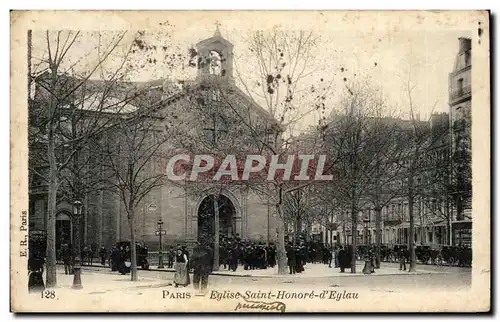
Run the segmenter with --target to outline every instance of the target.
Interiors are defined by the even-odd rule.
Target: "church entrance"
[[[214,207],[216,195],[210,195],[205,197],[198,209],[198,241],[203,242],[207,241],[211,244],[214,244],[215,226],[215,211]],[[229,198],[223,195],[219,195],[218,199],[219,219],[219,233],[220,239],[231,237],[236,234],[235,227],[235,221],[234,219],[236,212],[233,204]]]
[[[57,259],[62,260],[61,247],[62,245],[67,244],[67,245],[71,244],[71,219],[69,215],[63,212],[57,214],[56,219],[56,251]]]

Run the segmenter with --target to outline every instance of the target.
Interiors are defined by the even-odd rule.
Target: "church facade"
[[[266,197],[258,194],[244,185],[223,186],[206,184],[205,188],[195,193],[189,187],[167,181],[163,185],[150,191],[136,210],[136,240],[145,244],[151,250],[159,249],[159,235],[163,230],[162,241],[163,250],[170,245],[181,244],[191,244],[200,239],[203,234],[213,234],[215,229],[214,218],[214,198],[218,196],[219,212],[219,233],[223,236],[237,236],[244,240],[272,242],[276,239],[276,220],[273,206]],[[184,88],[176,88],[172,94],[169,82],[161,82],[162,92],[163,108],[178,111],[179,117],[187,117],[198,121],[199,127],[193,130],[210,139],[216,140],[220,135],[224,135],[229,139],[244,136],[244,133],[235,133],[230,121],[216,127],[217,119],[211,127],[209,120],[203,120],[204,115],[196,112],[192,98],[188,97],[186,87],[191,92],[204,91],[215,97],[218,91],[223,91],[225,95],[238,98],[238,106],[249,111],[250,118],[263,120],[263,124],[273,124],[274,120],[269,114],[236,86],[233,77],[233,45],[225,39],[217,29],[213,37],[197,43],[198,61],[198,76]],[[72,208],[72,201],[62,198],[58,200],[56,219],[56,250],[61,245],[71,243],[75,234],[79,232],[82,246],[104,246],[108,249],[117,242],[130,240],[130,229],[124,205],[117,194],[112,191],[101,190],[84,196],[83,205],[83,212],[80,222],[81,226],[76,228]],[[30,230],[46,230],[47,196],[43,184],[30,182]],[[164,171],[166,160],[149,164],[149,171]],[[175,123],[177,120],[163,120],[158,123],[159,128]],[[164,147],[165,153],[175,147],[175,142],[167,142]],[[277,132],[263,131],[264,135],[274,136]],[[163,224],[160,231],[157,223],[161,220]]]

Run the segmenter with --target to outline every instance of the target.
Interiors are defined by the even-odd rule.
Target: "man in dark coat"
[[[193,251],[191,258],[191,266],[194,269],[193,282],[195,290],[200,290],[204,294],[207,287],[208,281],[208,277],[213,267],[213,253],[211,249],[207,246],[198,242]]]
[[[299,245],[301,246],[297,246],[295,250],[296,254],[296,267],[295,269],[296,273],[300,273],[304,271],[304,265],[306,257],[306,250],[304,245]]]
[[[235,244],[229,244],[228,249],[229,247],[229,254],[228,252],[229,260],[229,269],[233,271],[236,271],[238,266],[238,260],[240,256],[240,249],[238,244],[234,243]]]
[[[101,265],[104,266],[105,266],[106,255],[107,255],[106,249],[103,245],[100,249],[99,254],[101,261]]]
[[[167,267],[172,269],[174,261],[175,251],[173,247],[174,246],[170,246],[170,247],[167,253]]]
[[[120,253],[117,247],[115,246],[113,246],[111,252],[111,271],[118,271],[118,267],[120,262]]]
[[[66,275],[71,274],[72,274],[71,266],[72,258],[72,253],[71,255],[72,250],[68,247],[70,246],[65,244],[62,249],[62,254],[64,266],[65,273]]]
[[[349,257],[345,248],[343,247],[341,247],[338,254],[339,260],[340,272],[343,273],[345,272],[345,268],[348,267],[349,263]]]
[[[398,253],[398,258],[400,266],[399,265],[399,270],[403,270],[406,271],[406,248],[402,247],[400,247]]]
[[[272,267],[273,269],[276,264],[275,253],[276,253],[274,244],[270,244],[267,248],[267,258],[268,266]]]
[[[287,259],[287,264],[289,267],[289,273],[291,274],[295,274],[296,272],[296,254],[295,249],[291,244],[287,247],[286,251]]]

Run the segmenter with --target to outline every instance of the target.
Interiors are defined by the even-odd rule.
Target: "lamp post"
[[[363,269],[363,273],[366,274],[370,274],[374,271],[373,270],[371,263],[369,244],[368,237],[368,227],[370,220],[369,214],[363,218],[365,243],[366,251],[364,261],[365,259],[365,264]]]
[[[74,259],[74,267],[73,272],[74,276],[72,288],[75,289],[82,289],[83,287],[81,281],[81,259],[80,252],[81,254],[80,245],[80,217],[82,213],[82,202],[76,199],[73,203],[73,217],[75,221],[76,231],[74,243],[75,256]]]
[[[368,245],[369,243],[368,232],[368,228],[370,220],[369,216],[365,216],[363,219],[365,236],[365,240],[364,241],[365,245]]]
[[[158,268],[164,268],[163,262],[162,245],[162,230],[163,222],[160,218],[157,223],[158,228],[159,242],[159,261]]]

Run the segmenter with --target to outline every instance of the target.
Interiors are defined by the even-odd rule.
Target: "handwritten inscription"
[[[279,312],[284,313],[286,309],[286,305],[284,303],[277,301],[272,302],[258,301],[253,301],[243,298],[244,302],[239,302],[235,307],[234,311],[241,311],[243,310],[248,311],[248,310],[252,311],[256,310],[257,311],[262,311]]]

